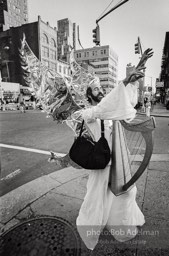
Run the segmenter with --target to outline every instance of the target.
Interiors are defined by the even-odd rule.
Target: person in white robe
[[[93,250],[98,242],[102,230],[106,227],[110,233],[114,236],[114,238],[120,242],[128,241],[136,236],[138,232],[137,226],[142,226],[145,222],[144,216],[137,204],[136,197],[137,189],[135,184],[130,190],[123,194],[116,196],[112,193],[108,185],[111,160],[106,168],[101,170],[90,170],[87,186],[87,191],[76,221],[78,231],[87,248]],[[141,70],[145,69],[143,59],[142,57],[140,63],[134,71],[131,77],[119,82],[117,86],[107,95],[103,98],[103,92],[101,87],[97,80],[92,81],[88,87],[91,93],[87,95],[90,100],[91,107],[81,111],[81,115],[85,122],[85,125],[89,133],[94,140],[98,141],[100,137],[100,119],[104,120],[105,132],[105,138],[107,139],[110,149],[112,149],[112,130],[113,120],[124,120],[128,122],[134,118],[136,114],[134,107],[137,103],[137,80],[145,75]],[[149,55],[146,60],[151,56]]]
[[[87,192],[79,212],[76,223],[77,223],[77,228],[82,239],[88,248],[93,250],[97,243],[101,232],[105,226],[106,226],[116,239],[120,241],[125,241],[133,238],[137,234],[137,230],[136,226],[141,226],[145,223],[144,217],[136,202],[136,194],[137,190],[135,185],[131,190],[124,194],[117,196],[113,195],[108,186],[110,166],[111,161],[104,170],[90,170],[87,186]],[[111,91],[106,97],[102,99],[100,103],[87,109],[82,111],[82,117],[85,122],[85,126],[95,141],[98,141],[100,137],[100,119],[104,119],[105,131],[105,137],[109,144],[110,150],[112,147],[112,121],[109,120],[130,120],[135,117],[136,111],[133,106],[133,95],[137,92],[133,86],[134,85],[128,84],[126,88],[123,82],[119,82],[118,86]],[[93,92],[97,87],[98,94],[101,90],[100,85],[94,82],[91,86]],[[131,92],[131,88],[133,88],[133,93],[129,95],[128,90]]]
[[[110,161],[106,168],[101,170],[90,170],[87,185],[87,191],[80,209],[76,222],[78,231],[87,248],[93,250],[97,244],[101,233],[104,227],[106,227],[117,241],[123,242],[132,239],[138,233],[137,226],[142,226],[145,222],[144,217],[136,202],[136,197],[137,189],[135,185],[127,192],[118,196],[114,195],[108,186],[111,161]],[[152,55],[151,49],[147,49],[143,54],[135,70],[125,79],[119,82],[117,86],[111,90],[111,92],[104,97],[103,92],[97,78],[90,81],[85,89],[81,84],[78,88],[87,90],[87,96],[91,106],[84,109],[79,110],[72,114],[72,119],[66,121],[67,124],[78,136],[79,126],[83,118],[85,122],[85,129],[92,139],[98,141],[100,137],[100,133],[101,129],[100,124],[100,119],[104,119],[105,133],[105,138],[107,139],[110,149],[112,149],[112,124],[118,120],[124,120],[129,123],[136,116],[136,111],[134,108],[137,102],[137,80],[144,76],[145,63]],[[62,163],[62,159],[52,155],[49,162],[54,160],[57,164]],[[66,154],[67,163],[71,163]],[[81,69],[78,66],[77,69]]]

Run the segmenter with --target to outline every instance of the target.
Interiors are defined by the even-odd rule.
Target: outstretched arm
[[[145,68],[146,70],[145,64],[148,59],[153,56],[153,54],[152,49],[148,48],[149,49],[145,50],[141,57],[141,58],[139,62],[136,67],[137,68],[134,68],[130,75],[123,80],[123,82],[125,86],[129,83],[131,82],[135,82],[139,79],[143,77],[144,77],[145,73]]]

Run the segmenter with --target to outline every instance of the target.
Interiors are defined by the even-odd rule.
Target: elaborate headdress
[[[21,62],[21,66],[23,71],[23,77],[26,85],[30,87],[34,90],[36,97],[42,106],[42,108],[46,111],[48,115],[53,115],[54,120],[63,121],[71,118],[72,113],[82,108],[88,105],[86,97],[86,92],[87,88],[93,81],[98,79],[94,74],[83,68],[75,61],[74,54],[74,50],[71,51],[70,56],[70,67],[72,75],[69,77],[63,77],[58,73],[45,66],[35,55],[32,51],[27,43],[24,35],[23,39],[21,42],[21,47],[19,50]],[[72,96],[72,92],[76,97],[75,101]]]
[[[86,106],[86,91],[89,85],[91,85],[94,81],[98,83],[99,83],[99,78],[93,73],[95,72],[90,72],[79,65],[76,61],[74,57],[74,50],[72,50],[70,54],[70,67],[72,74],[72,78],[71,85],[74,90],[79,96]]]

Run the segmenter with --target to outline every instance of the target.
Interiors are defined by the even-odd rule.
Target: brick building
[[[2,77],[2,81],[7,81],[19,83],[25,86],[22,72],[19,55],[19,50],[18,50],[21,46],[21,39],[23,38],[23,34],[25,34],[27,42],[31,49],[38,59],[48,67],[57,72],[63,75],[69,75],[69,68],[68,64],[62,61],[60,63],[57,59],[57,29],[50,26],[48,21],[47,23],[42,21],[40,16],[38,16],[38,21],[36,22],[25,24],[21,26],[16,27],[12,27],[8,30],[0,33],[0,51],[1,55],[0,58],[0,62]]]
[[[0,0],[0,32],[3,31],[7,30],[11,27],[15,27],[28,23],[28,9],[27,0]]]

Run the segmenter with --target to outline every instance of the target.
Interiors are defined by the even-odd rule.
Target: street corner
[[[52,191],[45,195],[40,198],[35,202],[32,203],[31,206],[30,206],[34,216],[55,216],[62,217],[69,221],[73,224],[75,225],[76,219],[78,215],[78,212],[82,203],[82,200],[77,198],[74,198],[69,196],[53,193]]]
[[[47,176],[42,177],[34,180],[23,185],[1,197],[1,208],[0,215],[1,223],[6,223],[13,218],[21,211],[25,208],[30,204],[48,192],[52,189],[58,187],[56,186],[60,186],[60,183],[55,180],[54,180]]]
[[[64,168],[58,171],[52,173],[48,175],[51,178],[63,184],[64,183],[71,181],[71,180],[79,178],[83,176],[83,177],[87,177],[89,173],[89,170],[82,169],[78,169],[74,168],[71,166],[70,167]]]

